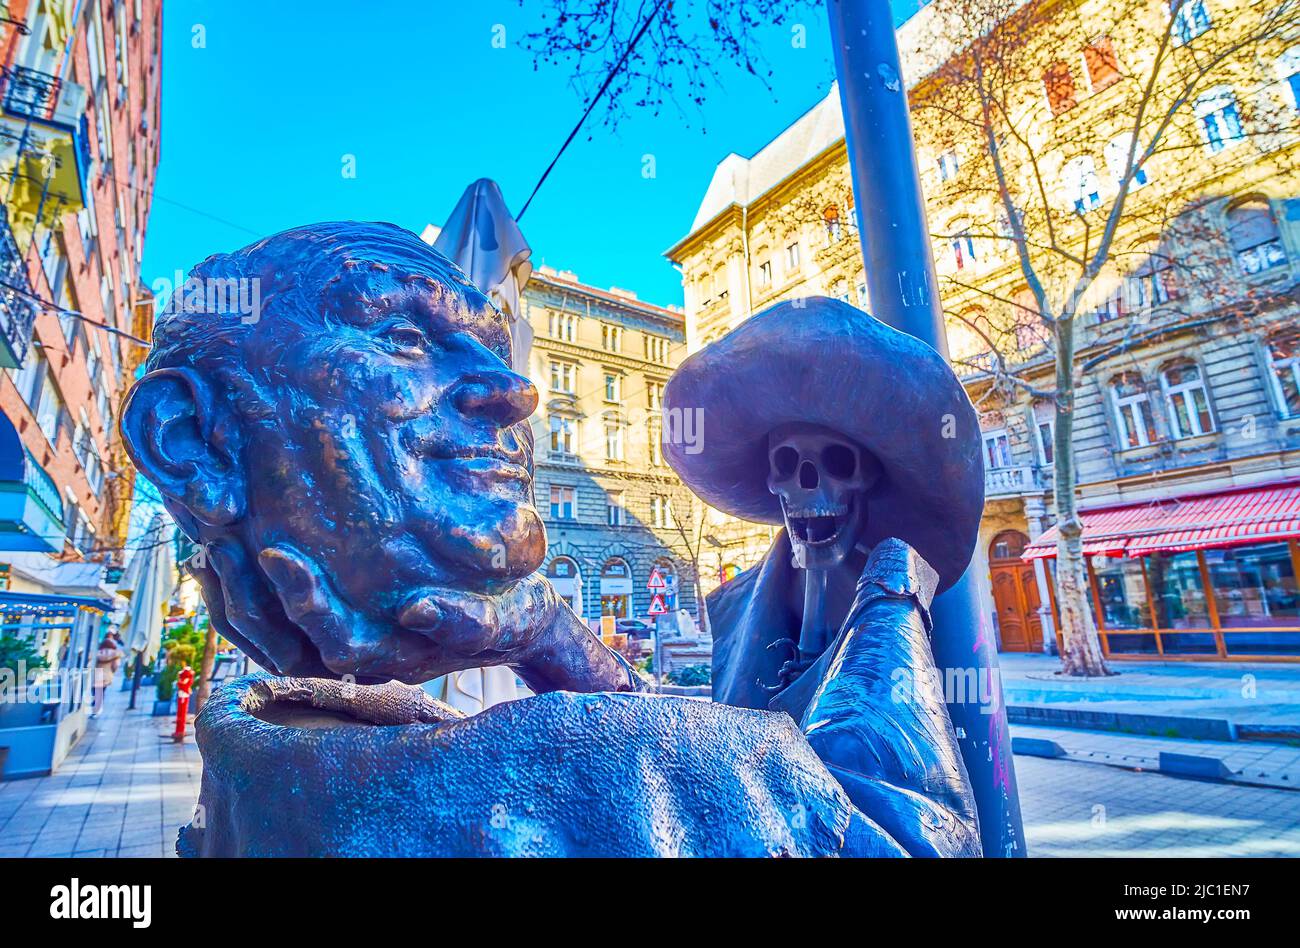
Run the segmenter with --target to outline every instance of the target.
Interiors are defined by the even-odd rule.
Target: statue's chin
[[[471,591],[494,592],[535,572],[545,560],[547,545],[544,525],[538,512],[530,506],[520,506],[491,527],[468,533],[464,542],[451,551],[453,562],[463,571],[462,582]]]

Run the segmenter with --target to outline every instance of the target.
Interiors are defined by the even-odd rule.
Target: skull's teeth
[[[842,516],[848,513],[847,505],[837,505],[832,507],[827,507],[807,508],[795,511],[791,511],[787,514],[791,517],[805,519],[816,517],[827,517]]]

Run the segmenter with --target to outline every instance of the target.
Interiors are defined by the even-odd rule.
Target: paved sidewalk
[[[1066,760],[1016,756],[1015,761],[1029,857],[1300,857],[1300,793],[1225,783],[1208,783]],[[1202,871],[1212,875],[1218,870],[1208,865]]]
[[[127,711],[129,694],[110,688],[104,715],[91,721],[89,730],[55,774],[47,777],[0,782],[0,857],[74,856],[143,857],[173,856],[176,832],[189,818],[198,795],[201,761],[192,736],[183,744],[174,744],[169,737],[174,721],[149,715],[151,693],[142,694],[136,711]]]
[[[1300,664],[1278,663],[1153,662],[1110,661],[1109,668],[1118,674],[1104,678],[1075,678],[1056,674],[1060,667],[1059,657],[1005,652],[999,656],[1001,678],[1007,706],[1031,706],[1060,711],[1108,712],[1129,715],[1218,719],[1229,722],[1244,736],[1253,731],[1292,731],[1300,738]]]
[[[1032,738],[1056,742],[1067,752],[1070,760],[1114,766],[1134,770],[1157,771],[1161,752],[1219,759],[1232,774],[1231,782],[1300,791],[1300,746],[1258,741],[1225,741],[1191,740],[1109,732],[1012,724],[1010,728],[1013,738]]]

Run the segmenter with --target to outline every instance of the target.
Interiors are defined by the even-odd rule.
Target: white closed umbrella
[[[140,546],[128,565],[118,592],[130,591],[131,595],[127,624],[126,649],[135,656],[135,681],[132,691],[132,708],[143,664],[154,659],[160,648],[163,626],[162,606],[170,597],[175,585],[175,560],[172,550],[171,533],[167,519],[160,513],[155,515],[148,529],[141,538]]]
[[[520,298],[532,272],[531,249],[505,203],[499,185],[487,177],[473,182],[464,192],[432,246],[456,263],[510,320],[513,369],[527,378],[533,332],[522,312]],[[515,675],[508,667],[488,667],[455,672],[431,684],[430,690],[438,697],[470,715],[500,702],[518,698]]]
[[[528,363],[533,333],[521,310],[520,298],[532,272],[531,249],[506,205],[499,186],[492,179],[483,178],[472,183],[463,194],[433,244],[434,248],[455,262],[510,320],[514,371],[528,376]]]

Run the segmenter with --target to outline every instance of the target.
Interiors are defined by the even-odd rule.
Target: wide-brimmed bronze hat
[[[974,548],[983,506],[983,473],[978,418],[962,386],[947,362],[930,346],[843,302],[825,296],[780,303],[756,315],[719,340],[687,358],[669,379],[664,396],[663,451],[672,467],[695,494],[712,507],[744,520],[776,524],[783,522],[779,498],[768,490],[768,434],[783,424],[802,422],[826,426],[854,439],[880,461],[884,473],[869,493],[867,544],[894,536],[913,546],[940,574],[940,590],[950,587],[965,571]]]

